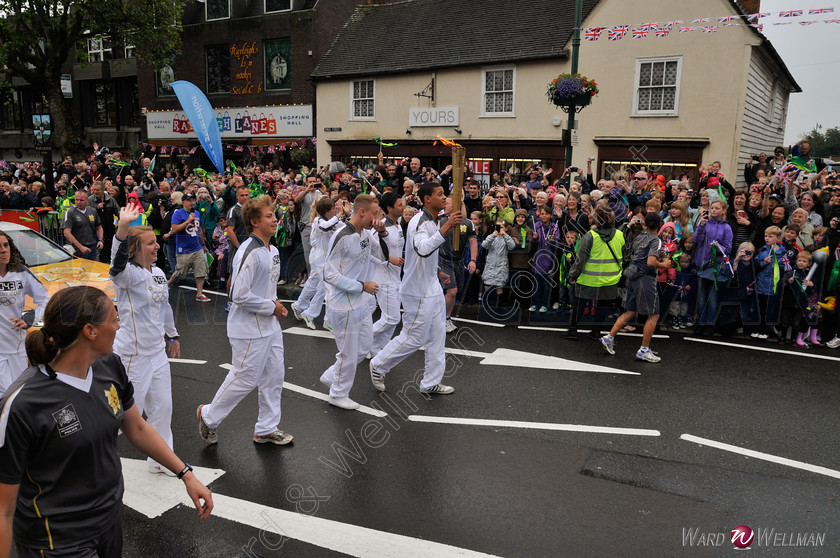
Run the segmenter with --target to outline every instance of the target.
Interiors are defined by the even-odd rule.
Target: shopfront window
[[[206,47],[207,89],[209,93],[230,93],[230,59],[229,50],[227,45],[214,45]]]

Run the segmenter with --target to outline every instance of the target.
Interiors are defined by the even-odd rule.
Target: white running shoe
[[[299,321],[303,321],[303,317],[302,313],[298,311],[294,303],[291,303],[291,308],[293,312],[294,317]]]
[[[360,406],[359,404],[346,396],[341,398],[329,397],[329,404],[343,409],[350,410],[357,410]]]
[[[311,318],[305,314],[302,314],[302,318],[305,324],[308,328],[312,330],[316,330],[316,326],[314,322]]]
[[[447,318],[446,321],[445,329],[446,333],[450,333],[456,331],[457,327],[454,323],[451,318]]]
[[[840,347],[840,336],[835,335],[835,337],[826,343],[826,347],[833,349]]]
[[[600,337],[600,341],[604,349],[611,355],[615,355],[614,342],[614,338],[610,339],[607,335]]]
[[[439,384],[426,389],[420,388],[420,393],[429,394],[440,394],[438,395],[450,394],[455,391],[453,387],[444,385],[443,384]]]
[[[333,332],[333,328],[330,322],[325,319],[323,322],[323,325],[324,329],[330,332]],[[312,329],[316,329],[314,327],[314,325]]]
[[[377,372],[373,365],[371,360],[369,364],[371,381],[373,385],[376,390],[381,392],[385,392],[385,375]]]
[[[644,351],[646,352],[638,351],[636,354],[636,359],[644,361],[653,363],[657,363],[661,361],[661,357],[660,357],[650,350]]]

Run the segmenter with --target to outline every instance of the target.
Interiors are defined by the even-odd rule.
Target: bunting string
[[[834,8],[788,10],[777,12],[762,12],[740,15],[730,15],[658,22],[648,22],[584,28],[580,28],[586,41],[598,41],[604,34],[609,41],[618,41],[629,35],[635,39],[641,39],[651,35],[661,38],[668,37],[674,29],[679,33],[687,33],[697,31],[704,33],[716,33],[723,27],[750,27],[762,32],[765,25],[781,26],[798,24],[803,27],[821,23],[828,24],[839,24],[840,19],[798,19],[807,17],[820,16],[834,13]],[[779,21],[767,22],[777,17]]]

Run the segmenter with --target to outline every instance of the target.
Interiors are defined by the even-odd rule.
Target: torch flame
[[[440,135],[435,136],[439,139],[438,140],[446,146],[453,147],[462,147],[461,145],[453,141],[445,139]],[[438,141],[436,140],[433,145],[437,145]]]

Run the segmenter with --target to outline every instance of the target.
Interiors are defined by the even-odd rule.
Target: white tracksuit
[[[171,307],[169,303],[169,290],[164,272],[154,265],[149,271],[129,259],[128,240],[121,241],[115,235],[112,246],[112,261],[110,274],[117,296],[117,307],[120,320],[120,328],[115,335],[114,352],[119,355],[134,387],[134,398],[139,414],[146,412],[148,422],[161,436],[171,449],[174,445],[171,427],[172,403],[170,366],[165,350],[165,336],[172,338],[178,336]],[[158,465],[153,459],[147,458],[150,465]]]
[[[20,265],[20,271],[7,271],[6,275],[0,278],[0,334],[0,397],[28,366],[25,348],[26,329],[12,330],[10,319],[21,318],[30,325],[42,320],[49,296],[45,288],[34,274],[27,267]],[[24,313],[25,295],[31,296],[36,306],[35,310]]]
[[[437,250],[444,241],[434,217],[424,209],[411,219],[407,228],[404,272],[401,287],[401,297],[404,310],[403,327],[399,335],[390,341],[371,361],[372,367],[381,374],[385,374],[420,347],[425,347],[425,366],[424,375],[420,385],[421,389],[428,389],[440,383],[445,371],[445,301],[438,277],[438,257]]]
[[[379,288],[376,297],[381,312],[380,319],[373,324],[373,340],[371,352],[375,355],[389,342],[401,318],[400,309],[400,273],[401,267],[389,263],[387,266],[376,266],[373,280],[378,284]],[[385,261],[390,257],[402,257],[405,241],[403,231],[399,224],[393,222],[390,218],[386,217],[385,222],[388,235],[382,239],[388,250],[388,255],[384,254],[378,244],[373,247],[375,256]]]
[[[338,351],[335,362],[321,377],[322,382],[331,383],[330,396],[340,398],[348,396],[354,380],[357,366],[371,349],[372,337],[372,317],[370,309],[372,295],[363,291],[363,282],[372,280],[375,266],[384,268],[387,264],[373,256],[371,252],[372,246],[378,242],[378,235],[367,230],[359,232],[349,222],[345,222],[330,239],[324,279],[330,287],[330,295],[327,305],[327,318],[332,325]]]
[[[259,391],[259,414],[254,430],[255,436],[262,436],[276,431],[281,418],[281,398],[285,371],[283,338],[279,319],[274,316],[277,284],[281,269],[279,251],[272,245],[266,246],[260,238],[252,234],[238,249],[232,263],[230,296],[231,306],[227,321],[227,332],[232,348],[232,367],[214,397],[213,401],[202,408],[202,417],[207,426],[215,430],[238,403],[256,387]]]
[[[327,221],[318,215],[312,223],[311,242],[311,248],[309,256],[310,272],[306,283],[294,307],[299,313],[305,313],[311,320],[319,316],[325,299],[325,286],[323,280],[323,276],[327,245],[340,222],[337,215]]]

